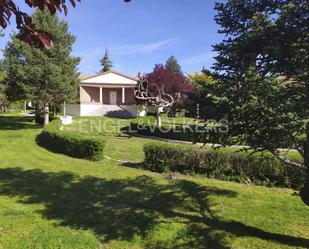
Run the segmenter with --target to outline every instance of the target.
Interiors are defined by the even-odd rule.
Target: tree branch
[[[137,85],[134,89],[134,97],[140,100],[144,100],[148,102],[152,105],[160,107],[168,107],[173,105],[174,103],[174,98],[169,94],[165,93],[164,88],[164,84],[161,90],[156,84],[152,84],[150,85],[148,81],[139,73],[137,79]],[[149,87],[152,86],[157,89],[157,96],[149,96]]]

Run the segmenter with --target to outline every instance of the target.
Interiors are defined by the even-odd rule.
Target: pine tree
[[[309,33],[309,5],[307,0],[245,0],[240,1],[230,0],[216,3],[217,14],[215,20],[221,26],[220,33],[225,35],[223,41],[215,45],[214,50],[218,53],[214,67],[225,90],[219,95],[228,102],[229,135],[239,138],[239,143],[248,145],[257,151],[267,151],[292,166],[305,167],[307,172],[307,178],[301,196],[304,202],[309,206],[309,123],[307,118],[309,114],[309,45],[308,41]],[[294,148],[304,157],[304,165],[288,160],[281,155],[278,149],[283,147]]]
[[[176,56],[172,56],[170,57],[169,57],[166,63],[165,68],[171,71],[171,72],[178,73],[182,73],[181,67],[180,66],[176,58],[174,57]]]
[[[104,72],[110,71],[113,66],[112,62],[110,58],[108,49],[106,47],[105,52],[105,54],[103,58],[100,61],[102,68],[101,70],[102,74]]]
[[[4,80],[6,76],[6,73],[2,71],[1,70],[1,65],[0,68],[0,112],[1,114],[4,110],[5,106],[7,103],[7,97],[5,93],[5,89]]]
[[[49,119],[49,104],[58,105],[75,97],[79,82],[78,78],[77,67],[80,59],[71,56],[72,46],[75,41],[75,37],[69,33],[67,23],[59,20],[57,16],[52,15],[46,10],[44,11],[36,11],[32,17],[34,25],[39,29],[49,33],[54,37],[54,44],[51,49],[41,48],[30,46],[19,38],[21,34],[14,35],[11,40],[7,45],[4,51],[4,64],[7,74],[6,83],[7,87],[6,91],[9,98],[15,100],[31,100],[37,103],[41,108],[44,107],[44,124],[47,124]]]

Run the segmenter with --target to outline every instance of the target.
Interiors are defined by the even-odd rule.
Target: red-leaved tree
[[[183,96],[192,91],[193,88],[188,78],[181,73],[176,73],[166,68],[161,64],[157,64],[154,68],[153,72],[143,75],[139,74],[137,78],[137,85],[134,89],[134,95],[137,103],[149,105],[155,108],[157,113],[157,126],[161,127],[161,118],[160,114],[162,110],[167,108],[172,111],[174,106],[178,104],[183,100]]]
[[[161,64],[156,64],[152,72],[145,75],[145,77],[148,81],[150,86],[151,85],[156,85],[159,89],[163,89],[165,93],[167,93],[173,96],[176,100],[179,96],[179,94],[185,94],[191,92],[193,88],[189,80],[186,76],[181,73],[175,73],[167,69]],[[150,88],[150,94],[157,94],[156,92],[156,88],[152,88],[151,90]]]
[[[150,87],[149,90],[151,96],[157,96],[157,88],[161,89],[163,91],[168,94],[172,95],[175,101],[175,103],[171,109],[174,109],[183,105],[185,98],[185,96],[193,90],[193,88],[188,78],[184,74],[172,72],[161,64],[156,64],[152,72],[145,75],[145,77],[151,86],[155,85],[156,87]]]

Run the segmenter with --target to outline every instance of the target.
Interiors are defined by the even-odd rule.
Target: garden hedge
[[[193,125],[180,125],[173,128],[167,125],[162,125],[160,128],[155,125],[151,125],[143,123],[137,122],[131,122],[129,129],[130,132],[145,136],[153,136],[168,139],[174,140],[178,140],[194,142],[198,142],[201,135],[205,136],[205,130],[203,125],[191,124]],[[221,143],[221,138],[219,133],[213,133],[210,135],[209,133],[206,139],[208,143]]]
[[[288,166],[279,160],[272,158],[266,158],[256,155],[250,155],[242,153],[224,153],[217,150],[196,149],[178,145],[172,145],[153,143],[144,145],[145,161],[144,165],[146,169],[157,172],[170,172],[191,173],[203,174],[211,178],[247,183],[251,182],[258,185],[285,187],[299,189],[303,186],[305,179],[305,170]]]
[[[102,138],[70,132],[60,130],[61,124],[60,120],[54,120],[47,125],[42,132],[38,137],[38,142],[42,145],[57,152],[65,154],[73,157],[82,158],[95,161],[101,160],[103,157],[103,152],[106,142]]]

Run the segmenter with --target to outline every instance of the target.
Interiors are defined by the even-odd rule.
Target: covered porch
[[[131,86],[119,86],[111,85],[113,86],[105,85],[100,85],[102,86],[94,85],[88,85],[90,84],[85,85],[83,84],[80,88],[80,103],[98,103],[106,105],[131,105],[136,103],[134,97],[133,91],[133,87]]]

